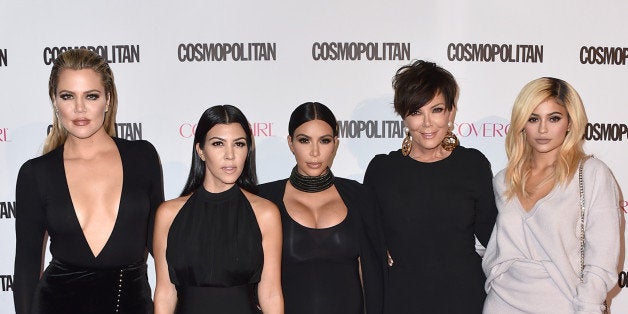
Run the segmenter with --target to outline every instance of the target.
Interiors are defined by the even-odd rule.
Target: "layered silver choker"
[[[289,178],[290,183],[298,190],[305,192],[312,193],[324,191],[333,185],[334,181],[334,177],[330,169],[328,167],[326,172],[318,176],[305,176],[300,174],[297,169],[297,165],[293,169]]]

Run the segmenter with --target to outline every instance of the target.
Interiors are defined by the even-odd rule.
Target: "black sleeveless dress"
[[[256,289],[260,280],[263,263],[263,253],[261,235],[252,207],[238,186],[235,185],[227,191],[215,194],[207,191],[202,187],[198,188],[181,209],[173,221],[168,234],[166,257],[169,269],[170,280],[176,286],[178,299],[175,313],[232,313],[237,314],[260,313],[257,306]]]
[[[282,266],[282,286],[286,314],[365,314],[363,291],[359,270],[358,256],[363,262],[363,273],[370,279],[369,284],[377,285],[376,279],[366,270],[364,262],[372,259],[361,244],[365,237],[365,228],[360,219],[359,208],[362,204],[355,202],[355,198],[366,194],[355,193],[356,183],[336,177],[335,185],[347,207],[347,216],[339,224],[326,228],[308,228],[295,221],[288,213],[283,200],[287,180],[282,180],[260,185],[260,195],[274,202],[278,207],[281,214],[283,233]],[[377,301],[382,295],[372,295],[366,294]],[[381,311],[374,310],[368,313],[381,313]]]

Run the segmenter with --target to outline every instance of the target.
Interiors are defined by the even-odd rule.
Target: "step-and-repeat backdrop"
[[[294,161],[286,142],[287,124],[291,110],[305,101],[319,101],[331,107],[340,122],[340,145],[333,167],[335,175],[360,180],[372,156],[401,148],[403,123],[393,112],[391,78],[397,69],[417,58],[434,61],[453,73],[461,88],[455,131],[464,146],[479,148],[490,160],[495,173],[505,166],[504,137],[508,128],[511,106],[520,88],[529,81],[540,76],[555,76],[572,83],[584,100],[590,122],[586,134],[586,149],[610,166],[624,192],[628,189],[628,166],[626,162],[628,135],[628,27],[626,23],[627,1],[534,1],[516,2],[488,1],[358,1],[179,1],[109,1],[93,2],[62,0],[53,2],[0,0],[0,189],[0,313],[13,313],[12,291],[14,250],[15,180],[21,163],[41,154],[41,148],[53,115],[46,88],[52,61],[64,50],[82,46],[96,51],[110,61],[119,91],[117,135],[128,140],[145,139],[155,144],[162,161],[166,198],[177,197],[187,177],[196,121],[205,109],[216,104],[235,104],[248,116],[256,139],[258,174],[261,183],[289,176]],[[621,292],[628,284],[623,248],[617,285],[612,292],[612,311],[619,314],[628,310],[628,292]],[[618,207],[625,219],[628,209],[625,195]],[[152,285],[154,281],[151,259],[149,267]]]

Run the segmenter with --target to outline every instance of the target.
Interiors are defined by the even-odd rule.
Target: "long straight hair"
[[[255,165],[255,156],[254,141],[248,120],[245,116],[237,107],[230,105],[218,105],[210,108],[205,111],[200,118],[196,127],[192,149],[192,157],[191,166],[187,181],[180,196],[186,196],[193,192],[203,184],[206,173],[205,162],[201,160],[195,148],[198,143],[200,148],[204,148],[207,133],[217,124],[224,124],[237,123],[241,125],[246,135],[246,141],[248,150],[244,168],[236,183],[240,187],[252,193],[257,194],[257,179]]]
[[[95,71],[100,77],[107,97],[109,101],[109,107],[105,114],[104,129],[111,137],[116,136],[115,121],[118,101],[116,88],[113,73],[106,60],[95,52],[85,49],[74,49],[63,52],[54,60],[49,79],[49,95],[50,99],[53,104],[57,93],[59,78],[62,71],[66,69],[75,70],[90,69]],[[53,105],[53,121],[51,130],[46,139],[43,149],[43,155],[64,144],[67,138],[67,131],[62,126],[56,114]]]
[[[506,151],[508,158],[508,164],[506,169],[507,199],[519,194],[525,197],[530,196],[525,185],[530,173],[533,151],[526,139],[526,135],[523,130],[534,109],[540,104],[548,100],[553,100],[566,109],[570,123],[570,128],[560,148],[559,157],[555,163],[555,170],[548,180],[560,184],[565,184],[572,178],[578,167],[578,163],[585,155],[583,150],[584,134],[588,121],[582,100],[575,89],[569,84],[563,80],[550,77],[544,77],[534,80],[525,85],[516,98],[512,111],[510,126],[506,136]]]

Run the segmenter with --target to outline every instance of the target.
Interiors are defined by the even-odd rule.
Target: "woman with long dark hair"
[[[280,217],[276,207],[269,201],[257,196],[253,138],[247,119],[238,108],[228,105],[210,107],[203,113],[196,127],[192,155],[192,163],[187,182],[180,197],[166,202],[159,207],[156,219],[154,240],[157,283],[155,294],[155,313],[232,313],[236,314],[257,313],[259,309],[265,313],[283,313],[283,300],[280,279],[281,233]]]

